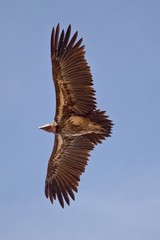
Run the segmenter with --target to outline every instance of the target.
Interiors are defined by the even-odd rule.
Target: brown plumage
[[[64,207],[64,199],[69,206],[70,202],[70,196],[73,200],[75,199],[74,192],[77,192],[81,174],[85,171],[85,167],[87,164],[90,152],[97,143],[101,143],[103,139],[111,135],[112,121],[105,115],[105,111],[96,110],[96,100],[92,77],[89,67],[85,58],[84,46],[82,46],[82,39],[77,41],[78,31],[70,39],[71,31],[71,24],[65,33],[63,29],[60,35],[59,23],[55,29],[53,28],[51,36],[51,55],[52,71],[56,94],[56,109],[55,120],[50,124],[45,125],[39,128],[49,132],[55,133],[55,141],[52,153],[49,160],[45,186],[45,194],[47,198],[49,197],[52,203],[57,197],[62,207]]]

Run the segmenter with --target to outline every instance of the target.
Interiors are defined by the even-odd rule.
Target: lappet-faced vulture
[[[111,136],[112,122],[104,111],[97,109],[96,102],[95,91],[93,87],[93,81],[90,69],[85,58],[85,54],[84,45],[82,45],[82,38],[77,41],[78,31],[71,37],[71,25],[68,26],[66,33],[63,29],[60,34],[60,28],[58,23],[57,28],[53,28],[51,36],[51,58],[53,78],[56,95],[56,112],[54,121],[39,128],[55,134],[55,141],[52,153],[49,160],[45,186],[45,194],[47,198],[49,197],[52,203],[57,197],[62,207],[64,207],[64,200],[69,206],[70,202],[70,197],[75,200],[74,192],[77,192],[81,174],[84,172],[90,155],[90,152],[96,144],[100,143],[107,137]]]

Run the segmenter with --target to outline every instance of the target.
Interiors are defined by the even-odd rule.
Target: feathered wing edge
[[[55,146],[49,160],[47,175],[45,186],[45,194],[48,199],[49,196],[51,203],[57,198],[64,209],[64,200],[70,206],[70,201],[69,197],[75,200],[74,192],[78,192],[78,182],[79,184],[81,174],[85,171],[85,167],[87,164],[89,156],[89,152],[94,148],[94,144],[85,136],[75,137],[69,138],[65,138],[62,140],[60,134],[59,137],[55,139],[56,143],[55,142],[56,149],[55,151]],[[60,147],[58,142],[61,142]]]
[[[96,109],[96,102],[95,91],[93,88],[93,82],[91,73],[90,68],[87,63],[85,56],[84,46],[81,46],[82,38],[77,40],[78,31],[70,39],[71,31],[71,26],[70,24],[65,34],[63,29],[60,34],[60,28],[58,23],[56,29],[53,28],[51,36],[51,58],[52,64],[53,78],[55,86],[56,94],[56,112],[55,121],[60,121],[62,116],[70,114],[84,115]]]

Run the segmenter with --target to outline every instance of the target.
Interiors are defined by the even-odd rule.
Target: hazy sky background
[[[0,239],[25,240],[39,239],[78,240],[82,239],[95,240],[160,240],[160,95],[160,1],[135,0],[121,1],[96,0],[92,1],[61,0],[13,0],[0,0]],[[53,206],[44,196],[44,184],[48,160],[52,150],[53,142],[53,135],[40,131],[38,126],[52,121],[55,111],[55,94],[51,76],[50,49],[50,37],[51,29],[59,22],[64,29],[71,23],[73,34],[77,29],[86,47],[86,56],[92,71],[99,108],[106,110],[110,117],[114,122],[113,136],[98,146],[92,153],[86,172],[82,175],[78,194],[76,194],[76,201],[71,201],[71,206],[62,209],[57,200]]]

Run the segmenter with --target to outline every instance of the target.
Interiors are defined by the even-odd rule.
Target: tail
[[[106,137],[110,137],[112,132],[112,130],[111,132],[113,124],[112,122],[109,118],[105,113],[107,112],[103,111],[100,111],[99,109],[89,114],[87,117],[91,120],[96,123],[100,126],[100,133],[92,133],[87,135],[88,138],[95,144],[102,143],[102,139],[103,141]]]

